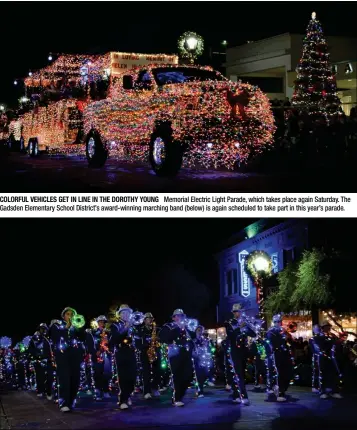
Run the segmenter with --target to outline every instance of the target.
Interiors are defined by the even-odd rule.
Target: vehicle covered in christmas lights
[[[90,166],[99,167],[104,165],[109,154],[128,159],[149,159],[156,174],[164,176],[176,175],[183,163],[189,166],[217,167],[222,166],[231,169],[238,163],[246,162],[253,156],[259,153],[272,142],[275,129],[273,117],[268,99],[259,89],[248,84],[231,82],[218,72],[209,67],[187,66],[167,61],[167,64],[155,64],[136,67],[111,70],[111,83],[107,98],[89,103],[83,110],[84,129],[86,136],[86,154]],[[125,56],[119,53],[117,57]]]
[[[83,143],[82,134],[82,113],[84,106],[90,99],[90,89],[88,81],[88,75],[83,73],[84,68],[88,71],[90,62],[96,60],[99,56],[73,55],[61,55],[48,66],[36,72],[32,73],[24,80],[26,91],[25,104],[22,100],[20,118],[22,126],[22,135],[29,154],[36,157],[41,151],[58,152],[78,151],[78,145],[74,147],[70,144]]]
[[[5,113],[0,116],[0,138],[1,146],[6,146],[10,150],[16,150],[23,151],[25,147],[24,140],[22,133],[22,123],[21,118],[16,118],[10,119]]]
[[[50,66],[26,79],[25,84],[32,88],[57,86],[61,88],[60,99],[40,106],[23,115],[23,134],[31,155],[37,155],[40,145],[65,152],[69,151],[68,143],[73,143],[75,133],[69,134],[70,130],[80,131],[83,127],[86,156],[90,167],[103,167],[109,156],[129,160],[149,160],[157,175],[170,176],[177,174],[183,164],[189,166],[219,167],[234,168],[237,164],[246,162],[272,143],[275,126],[268,98],[256,87],[239,82],[231,82],[213,68],[188,65],[178,65],[178,56],[159,54],[133,54],[112,52],[107,54],[89,58],[81,56],[62,56]],[[75,126],[70,127],[70,108],[79,112]],[[79,86],[84,94],[75,91]]]

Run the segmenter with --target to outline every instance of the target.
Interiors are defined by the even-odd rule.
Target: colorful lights
[[[292,100],[292,104],[302,111],[306,112],[311,115],[324,116],[327,120],[329,116],[336,115],[339,111],[340,101],[337,95],[337,89],[335,76],[333,73],[327,50],[327,44],[325,40],[320,22],[316,18],[316,13],[312,12],[312,17],[307,28],[307,34],[303,42],[303,49],[302,56],[297,67],[297,79],[295,83],[295,90]]]
[[[218,73],[209,68],[186,68],[182,66],[165,66],[164,68],[148,67],[147,71],[152,83],[152,90],[135,89],[126,91],[122,86],[122,80],[118,79],[111,86],[109,98],[88,104],[84,112],[84,129],[86,134],[93,128],[99,131],[104,142],[116,142],[109,154],[119,158],[145,160],[148,156],[150,138],[157,121],[170,121],[174,140],[186,146],[183,163],[192,167],[198,164],[205,167],[218,167],[223,166],[232,170],[237,163],[242,163],[260,152],[272,143],[275,126],[268,99],[259,89],[248,84],[234,83],[226,80]],[[155,81],[159,74],[177,73],[181,76],[193,75],[199,77],[197,81],[156,86]],[[228,91],[239,95],[245,93],[245,106],[240,105],[239,112],[227,100]],[[137,75],[131,70],[134,82]],[[236,103],[242,103],[241,97]]]
[[[50,103],[46,106],[37,106],[30,112],[24,114],[21,119],[25,144],[33,137],[37,137],[40,146],[44,146],[54,153],[85,153],[82,145],[67,145],[76,141],[78,133],[81,128],[82,114],[85,135],[93,128],[98,131],[111,156],[119,159],[144,161],[148,159],[151,136],[157,122],[170,122],[173,139],[184,148],[183,165],[192,167],[196,166],[233,169],[237,165],[246,162],[272,144],[275,127],[269,101],[259,89],[248,84],[230,82],[209,67],[179,66],[177,57],[161,54],[133,54],[114,52],[100,56],[61,55],[48,66],[25,79],[25,85],[34,91],[56,86],[62,100]],[[97,88],[92,95],[87,87],[86,99],[65,98],[65,88],[83,87],[83,66],[87,70],[85,76]],[[103,81],[109,79],[109,88],[99,101],[96,92]],[[135,86],[131,91],[123,88],[123,76],[131,76]],[[144,65],[148,81],[138,81]],[[200,37],[195,35],[197,43],[196,52],[200,45]],[[185,37],[191,43],[195,37]],[[77,116],[71,114],[75,110],[79,112]],[[91,102],[89,95],[97,99]]]

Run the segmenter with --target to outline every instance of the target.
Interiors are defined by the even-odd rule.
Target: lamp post
[[[246,259],[246,270],[249,274],[253,280],[254,284],[256,288],[256,300],[258,305],[259,311],[259,317],[263,322],[263,327],[266,331],[266,319],[264,309],[264,292],[263,283],[264,279],[270,277],[272,273],[272,262],[270,256],[264,251],[253,251]]]
[[[188,59],[190,64],[194,64],[194,60],[203,53],[204,47],[203,38],[197,34],[193,32],[186,32],[178,39],[178,46],[181,56],[182,57]]]

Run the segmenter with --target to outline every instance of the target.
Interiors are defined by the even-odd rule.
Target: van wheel
[[[103,143],[98,132],[92,129],[88,134],[86,138],[86,155],[88,162],[89,167],[100,168],[104,166],[108,157],[108,151],[106,147]]]
[[[28,150],[28,154],[29,152],[30,157],[37,157],[38,155],[38,140],[35,138],[31,138],[29,141]]]
[[[173,177],[177,175],[182,165],[182,150],[181,145],[173,140],[171,130],[166,129],[162,129],[153,133],[151,137],[149,152],[149,157],[152,168],[158,176],[167,177]]]

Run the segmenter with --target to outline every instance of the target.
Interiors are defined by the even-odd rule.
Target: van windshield
[[[156,81],[157,85],[161,86],[169,84],[177,84],[191,82],[202,82],[215,80],[216,81],[222,81],[226,79],[218,72],[193,68],[188,68],[184,67],[180,68],[166,68],[156,68],[152,70],[152,72]]]

